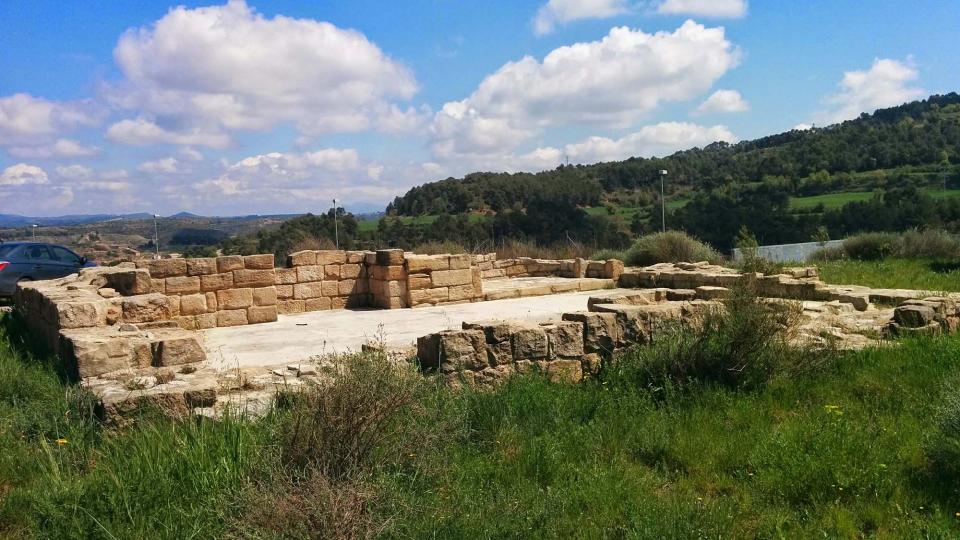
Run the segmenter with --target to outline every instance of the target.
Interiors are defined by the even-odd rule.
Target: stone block
[[[103,274],[107,286],[114,289],[120,294],[124,296],[129,296],[141,294],[147,294],[152,292],[152,286],[151,275],[147,269],[144,268],[140,269],[127,269]]]
[[[155,293],[165,294],[165,279],[161,278],[151,278],[151,285],[150,292]]]
[[[317,252],[313,250],[304,250],[292,253],[288,256],[287,265],[289,267],[296,267],[308,265],[317,265]]]
[[[217,268],[219,273],[231,272],[244,269],[243,257],[239,255],[230,255],[226,256],[217,257]]]
[[[894,321],[900,325],[907,328],[921,328],[927,326],[935,321],[937,317],[936,311],[931,307],[924,305],[900,305],[894,311]]]
[[[695,289],[696,293],[696,298],[704,300],[724,299],[730,297],[730,289],[724,287],[703,285],[705,286],[700,286]]]
[[[323,266],[324,272],[324,279],[333,280],[339,280],[341,277],[341,265],[333,264]]]
[[[214,292],[219,290],[232,288],[234,284],[233,281],[233,274],[230,272],[199,276],[201,292]]]
[[[359,264],[364,262],[365,252],[361,251],[346,251],[346,263],[351,264]]]
[[[200,276],[214,274],[218,273],[218,267],[216,258],[211,257],[209,258],[190,258],[186,259],[187,271],[187,275],[192,276]]]
[[[450,256],[450,268],[451,270],[471,268],[472,264],[471,254],[456,254]]]
[[[275,272],[272,270],[248,270],[236,270],[233,272],[234,276],[234,287],[263,287],[270,286],[275,284]]]
[[[64,302],[57,302],[54,306],[57,313],[57,322],[58,328],[65,329],[83,328],[99,326],[104,326],[108,324],[108,308],[112,305],[110,300],[99,299],[90,301]],[[140,297],[127,297],[131,298],[142,298]]]
[[[274,268],[274,258],[273,254],[256,254],[252,255],[244,256],[243,260],[245,269],[256,270],[269,270]]]
[[[526,327],[524,328],[519,328],[512,334],[512,347],[515,360],[536,360],[548,358],[548,341],[545,331],[539,327]]]
[[[170,304],[170,300],[167,296],[157,293],[152,293],[148,295],[141,295],[123,298],[121,306],[123,322],[132,323],[141,323],[165,320],[169,319],[172,315]]]
[[[623,345],[623,331],[615,313],[573,312],[575,313],[564,313],[561,318],[565,321],[577,322],[583,326],[584,346],[585,352],[592,353],[609,354]]]
[[[181,277],[169,277],[165,279],[165,293],[168,295],[182,295],[195,294],[201,292],[201,282],[199,276],[185,276]]]
[[[319,296],[333,297],[339,295],[339,282],[334,280],[326,281],[321,283],[321,293]]]
[[[206,292],[205,295],[206,303],[208,312],[213,312],[217,310],[218,306],[217,297],[215,292]]]
[[[395,266],[404,264],[404,251],[401,249],[384,249],[382,250],[377,250],[375,257],[376,264],[380,266]]]
[[[317,298],[311,298],[304,300],[304,311],[311,311],[330,310],[332,307],[331,297],[319,297]]]
[[[169,303],[171,316],[174,317],[180,315],[181,301],[180,302],[181,296],[167,296]]]
[[[304,266],[299,266],[295,268],[297,277],[295,281],[298,283],[315,282],[324,280],[324,267],[317,265],[308,265]]]
[[[362,273],[363,268],[361,264],[345,264],[340,267],[340,277],[344,279],[356,279],[360,277]]]
[[[604,262],[604,268],[603,277],[609,279],[618,280],[623,273],[624,269],[624,262],[617,259],[610,259]]]
[[[448,301],[471,300],[477,296],[475,292],[473,284],[452,286],[448,287],[449,295]]]
[[[407,280],[407,272],[403,266],[374,266],[373,268],[372,275],[374,279],[382,280],[386,281],[391,280]]]
[[[230,309],[228,310],[218,310],[216,313],[216,319],[217,327],[227,327],[245,325],[247,324],[247,309]]]
[[[161,367],[165,367],[205,361],[206,357],[202,347],[195,336],[182,336],[174,338],[164,339],[152,344],[154,366]]]
[[[274,306],[277,304],[278,298],[276,287],[272,286],[270,287],[265,287],[253,289],[253,301],[255,306]]]
[[[291,285],[298,282],[298,272],[297,268],[278,268],[275,270],[276,278],[275,284],[279,285]]]
[[[521,297],[540,296],[553,294],[552,285],[538,285],[536,286],[530,286],[519,289],[519,294]]]
[[[696,290],[692,289],[668,289],[666,292],[666,299],[669,301],[689,301],[695,299],[697,295]]]
[[[283,300],[288,299],[292,299],[294,295],[294,285],[278,285],[274,287],[276,288],[277,294],[278,299]]]
[[[552,359],[557,358],[574,358],[578,359],[584,355],[583,325],[577,322],[566,321],[557,323],[544,327],[548,340],[548,357]]]
[[[226,310],[236,310],[248,308],[253,305],[253,290],[248,288],[243,289],[234,289],[222,290],[217,292],[217,302],[219,311]]]
[[[67,363],[75,365],[80,378],[93,377],[116,371],[149,366],[153,357],[149,341],[139,337],[118,335],[109,337],[97,334],[92,335],[86,332],[74,333],[68,331],[61,334],[59,350],[61,355]]]
[[[432,283],[429,275],[422,273],[408,275],[408,289],[412,291],[417,290],[432,288]]]
[[[331,309],[347,309],[349,302],[349,297],[345,296],[337,296],[329,298]]]
[[[410,304],[415,306],[422,304],[434,304],[449,301],[448,288],[432,288],[430,289],[409,290],[409,296]]]
[[[352,294],[355,292],[356,284],[356,280],[343,280],[338,282],[338,293],[340,296],[344,296]]]
[[[180,303],[179,314],[182,315],[195,315],[205,313],[208,311],[206,299],[206,294],[199,294],[184,295],[179,298]]]
[[[583,378],[582,365],[580,360],[569,359],[567,360],[555,360],[547,363],[546,374],[549,380],[553,383],[579,383]]]
[[[483,298],[487,301],[499,300],[504,299],[513,298],[517,298],[521,295],[518,289],[506,289],[498,291],[485,292]]]
[[[436,271],[431,274],[431,281],[434,287],[441,287],[455,285],[463,285],[472,283],[472,271],[468,268],[463,269],[440,271]]]
[[[409,307],[408,301],[403,297],[375,297],[375,306],[382,309],[401,309]]]
[[[247,309],[247,320],[248,324],[256,324],[276,321],[278,317],[277,305],[271,305],[269,306],[254,306]]]
[[[450,269],[450,256],[446,255],[417,255],[411,254],[405,256],[405,265],[409,273],[427,273],[439,270],[446,270]]]
[[[322,282],[310,282],[306,283],[300,283],[293,285],[293,298],[300,300],[323,296],[322,286]]]
[[[346,261],[346,252],[341,250],[317,250],[317,260],[316,264],[319,265],[344,264]]]
[[[278,312],[282,314],[290,314],[301,313],[305,311],[305,300],[280,300],[278,303]]]
[[[154,259],[138,261],[136,264],[138,268],[145,268],[149,271],[152,278],[164,278],[176,276],[183,276],[187,274],[187,265],[185,259],[180,258],[176,259],[164,259],[154,260]]]

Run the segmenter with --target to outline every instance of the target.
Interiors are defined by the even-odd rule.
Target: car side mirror
[[[89,261],[87,257],[80,257],[80,264],[82,265],[86,265]]]

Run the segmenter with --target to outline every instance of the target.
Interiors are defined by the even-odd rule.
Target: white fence
[[[761,246],[757,248],[758,255],[765,259],[780,263],[793,262],[806,262],[811,255],[820,248],[827,247],[829,248],[842,246],[843,240],[832,240],[825,242],[810,242],[765,246]],[[742,254],[740,249],[733,249],[733,259],[738,262],[742,260]]]

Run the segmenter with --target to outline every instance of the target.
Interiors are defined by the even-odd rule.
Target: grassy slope
[[[938,389],[956,370],[960,339],[909,341],[903,346],[851,354],[827,373],[798,380],[778,380],[762,391],[742,392],[712,387],[686,393],[594,383],[571,386],[549,385],[538,379],[519,380],[495,392],[454,396],[441,409],[458,426],[457,435],[422,450],[422,459],[413,463],[382,463],[368,474],[380,494],[375,510],[390,521],[388,536],[462,538],[535,536],[556,537],[756,537],[957,536],[960,496],[929,470],[921,445],[930,430]],[[269,422],[175,423],[151,420],[117,434],[76,413],[84,395],[61,383],[50,365],[32,359],[0,329],[0,493],[0,536],[212,538],[242,527],[243,490],[274,469],[274,443]]]
[[[821,278],[827,283],[848,284],[858,284],[881,288],[907,288],[934,291],[960,291],[960,267],[945,265],[934,261],[911,259],[886,259],[881,261],[860,261],[850,260],[832,261],[819,264]]]
[[[791,209],[797,210],[811,208],[819,204],[823,204],[826,209],[833,209],[838,208],[850,202],[864,201],[869,200],[875,195],[870,191],[862,191],[860,192],[843,192],[805,197],[791,197],[790,204]],[[945,190],[928,188],[923,191],[931,197],[936,199],[960,196],[960,189],[951,189]]]

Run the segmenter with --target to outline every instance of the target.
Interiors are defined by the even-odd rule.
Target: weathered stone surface
[[[155,278],[151,278],[151,285],[150,292],[155,293],[165,294],[165,279],[160,278],[160,279]]]
[[[247,324],[247,309],[235,309],[233,310],[220,310],[216,312],[217,320],[217,327],[224,327],[244,325]]]
[[[199,293],[201,289],[201,284],[200,277],[196,276],[181,276],[179,277],[170,277],[166,278],[165,291],[167,295],[183,295]]]
[[[346,263],[346,252],[339,250],[319,250],[317,253],[317,260],[316,264],[321,265],[343,264]]]
[[[576,313],[566,313],[562,315],[563,320],[575,322],[582,324],[584,329],[584,344],[585,352],[592,353],[609,354],[623,345],[623,331],[615,313],[574,312]]]
[[[404,251],[401,249],[385,249],[376,251],[376,264],[380,266],[387,266],[404,265]]]
[[[338,280],[341,278],[340,271],[342,265],[331,264],[323,267],[324,271],[324,279],[334,280]]]
[[[624,271],[624,262],[617,259],[610,259],[604,262],[604,269],[602,277],[611,279],[618,280]]]
[[[578,359],[584,355],[583,324],[576,322],[567,321],[553,324],[544,328],[548,338],[548,357],[552,359],[555,358],[576,358]]]
[[[432,287],[432,283],[429,274],[418,273],[408,275],[408,289],[412,291],[415,290],[428,289]]]
[[[407,272],[403,266],[394,265],[392,266],[373,266],[372,276],[374,279],[387,281],[392,280],[407,280]]]
[[[57,313],[57,324],[59,328],[64,329],[79,328],[101,326],[108,324],[108,310],[111,305],[111,300],[97,298],[87,301],[59,302],[54,307]]]
[[[232,272],[227,272],[200,276],[200,290],[203,292],[213,292],[224,289],[228,289],[233,287],[233,276]]]
[[[276,321],[278,313],[277,308],[274,304],[270,306],[254,306],[247,309],[247,320],[248,324],[253,324],[271,322]]]
[[[546,372],[548,379],[554,383],[578,383],[582,380],[583,376],[581,361],[579,359],[571,360],[554,360],[547,363]]]
[[[275,284],[275,272],[272,270],[234,270],[234,287],[263,287],[270,286]]]
[[[724,287],[714,286],[698,286],[695,290],[695,297],[699,299],[710,300],[728,298],[730,294],[730,289]]]
[[[342,280],[338,282],[338,294],[341,296],[349,295],[354,293],[356,288],[356,280]]]
[[[145,338],[136,334],[121,335],[117,333],[112,335],[85,331],[69,330],[62,333],[60,351],[62,357],[76,368],[79,377],[84,378],[102,375],[106,373],[150,365],[152,360],[150,342]]]
[[[405,262],[408,273],[427,273],[439,270],[446,270],[450,269],[450,256],[446,255],[418,255],[410,254],[405,256]]]
[[[163,339],[157,342],[152,345],[154,365],[166,367],[204,361],[206,357],[202,347],[194,335]]]
[[[171,301],[167,296],[157,293],[153,293],[146,295],[141,295],[123,298],[121,306],[122,312],[122,321],[129,323],[141,323],[165,320],[169,319],[172,315],[172,311],[170,305]]]
[[[894,321],[903,326],[909,328],[919,328],[924,327],[935,321],[937,315],[935,310],[931,307],[923,305],[901,305],[896,308],[894,312]]]
[[[204,294],[206,300],[207,310],[209,312],[217,311],[218,305],[217,296],[215,292],[208,292]]]
[[[470,254],[456,254],[449,257],[449,266],[451,270],[464,269],[469,269],[472,263]]]
[[[274,268],[274,256],[271,254],[257,254],[253,255],[244,256],[243,260],[245,269],[256,270],[269,270]]]
[[[145,268],[149,271],[152,278],[164,278],[176,276],[183,276],[187,274],[187,265],[185,259],[160,259],[158,260],[142,260],[136,262],[137,268]]]
[[[253,289],[228,289],[217,292],[217,298],[218,310],[235,310],[248,308],[253,305]]]
[[[301,313],[305,311],[305,300],[280,300],[278,303],[278,312],[282,314],[290,314]]]
[[[548,358],[548,342],[546,334],[542,328],[538,327],[528,327],[524,328],[519,328],[512,334],[512,347],[515,360],[536,360]]]
[[[312,250],[305,250],[293,253],[288,256],[288,261],[287,266],[292,267],[296,267],[308,265],[317,265],[317,252]]]
[[[449,286],[448,291],[449,301],[471,300],[477,296],[472,283],[471,284],[455,286]]]
[[[311,298],[304,300],[304,309],[300,311],[316,311],[332,309],[331,297],[319,297],[317,298]],[[281,313],[285,313],[282,310]]]
[[[320,290],[321,292],[320,296],[332,297],[339,295],[339,284],[336,280],[331,280],[322,282]]]
[[[357,279],[362,277],[363,271],[363,266],[360,264],[345,264],[340,266],[340,277],[344,279]]]
[[[152,289],[151,275],[147,269],[125,269],[111,272],[106,272],[103,276],[108,286],[122,295],[127,296],[151,293]]]
[[[270,286],[272,287],[265,287],[253,289],[253,295],[254,305],[259,306],[273,306],[277,304],[278,296],[276,287]]]
[[[313,282],[322,281],[324,277],[324,273],[323,266],[315,265],[296,266],[296,282],[299,283]]]
[[[456,270],[434,271],[431,275],[431,281],[434,287],[439,287],[457,285],[472,284],[472,272],[468,269],[460,269]]]
[[[239,255],[231,255],[225,256],[217,257],[217,264],[218,272],[221,273],[231,272],[244,269],[244,264],[243,257]]]
[[[409,290],[409,297],[411,305],[428,304],[435,304],[441,302],[445,302],[449,300],[448,289],[444,287],[442,288],[436,288],[413,290]]]
[[[276,276],[276,285],[291,285],[298,282],[298,272],[297,268],[278,268],[275,270]]]
[[[198,276],[209,275],[218,273],[218,267],[216,258],[192,258],[186,259],[187,273],[190,276]]]
[[[193,295],[186,295],[179,298],[180,302],[180,306],[179,313],[182,315],[195,315],[208,312],[205,294],[195,294]]]

